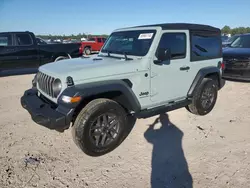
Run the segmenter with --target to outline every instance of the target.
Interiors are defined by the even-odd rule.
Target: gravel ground
[[[72,139],[70,130],[60,133],[55,131],[51,131],[32,122],[28,113],[20,106],[20,98],[26,88],[30,88],[32,75],[0,78],[1,91],[0,102],[0,137],[1,141],[0,154],[0,188],[42,187],[57,188],[62,187],[81,188],[85,187],[96,188],[148,187],[157,188],[165,187],[182,188],[212,188],[245,188],[250,186],[250,135],[250,90],[249,83],[227,82],[225,87],[220,91],[217,103],[214,109],[209,115],[202,117],[195,116],[183,109],[176,110],[160,117],[156,116],[145,120],[138,120],[135,127],[125,141],[114,151],[104,156],[96,158],[88,157],[77,148]]]

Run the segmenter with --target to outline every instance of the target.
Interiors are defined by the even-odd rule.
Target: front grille
[[[52,86],[55,79],[55,78],[52,77],[41,72],[38,72],[37,75],[37,82],[39,89],[45,93],[53,98],[55,97],[54,95]]]

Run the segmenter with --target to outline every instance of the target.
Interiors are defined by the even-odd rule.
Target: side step
[[[135,114],[135,117],[140,118],[138,119],[143,118],[147,118],[164,113],[178,109],[186,106],[190,104],[192,102],[189,100],[182,100],[184,101],[179,101],[174,103],[170,103],[167,105],[160,106],[155,108],[143,110]]]

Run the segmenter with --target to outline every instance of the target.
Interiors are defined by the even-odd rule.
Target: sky
[[[162,23],[173,23],[178,22],[206,24],[221,28],[225,25],[232,27],[250,27],[250,0],[211,0],[207,1],[189,0],[110,0],[103,1],[99,0],[94,1],[78,0],[0,0],[0,32],[5,31],[30,31],[36,34],[51,34],[68,35],[81,33],[92,34],[110,34],[114,29],[139,25]]]

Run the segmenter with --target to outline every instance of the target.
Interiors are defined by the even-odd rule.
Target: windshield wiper
[[[127,53],[125,52],[123,52],[126,62],[128,60]]]
[[[107,56],[110,57],[111,57],[110,54],[111,53],[113,52],[109,50],[104,50],[101,52],[106,53],[107,53]],[[99,54],[99,56],[100,56],[100,55]]]
[[[105,50],[102,52],[107,53],[107,57],[119,58],[120,60],[120,57],[115,57],[110,55],[110,53],[120,54],[124,55],[125,60],[127,61],[128,60],[132,60],[132,58],[128,58],[127,56],[127,52],[119,51],[115,51]]]
[[[107,55],[103,55],[102,53],[102,55],[100,54],[97,56],[104,57],[108,57],[113,58],[120,59],[120,57],[112,56],[111,57],[110,53],[116,53],[114,51],[106,50],[105,50],[101,52],[106,53],[107,53]]]
[[[126,61],[129,60],[134,60],[132,58],[128,58],[127,56],[127,52],[125,51],[117,51],[117,53],[123,54]]]
[[[110,53],[111,53],[108,49],[107,51],[108,57],[110,57]]]

